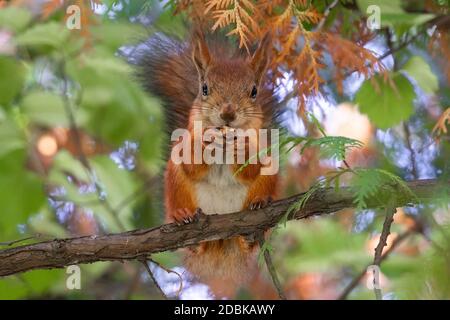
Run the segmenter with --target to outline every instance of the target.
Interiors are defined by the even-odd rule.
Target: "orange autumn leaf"
[[[334,79],[339,93],[342,94],[343,90],[343,83],[349,72],[357,72],[367,78],[368,78],[376,72],[384,72],[385,68],[381,62],[377,58],[373,52],[349,40],[342,38],[339,34],[331,33],[324,33],[321,38],[322,39],[321,43],[330,55],[335,67],[334,74]]]
[[[260,34],[260,29],[257,20],[259,15],[259,11],[252,1],[248,0],[209,0],[206,4],[206,8],[205,13],[212,12],[212,15],[215,22],[212,28],[213,32],[219,28],[223,29],[229,26],[233,26],[233,29],[226,35],[237,35],[239,38],[239,48],[245,47],[248,51],[249,49],[248,45],[251,39]]]
[[[192,19],[203,26],[209,27],[215,32],[220,30],[226,31],[228,36],[237,36],[239,47],[248,50],[269,30],[273,36],[273,52],[270,67],[272,79],[290,77],[295,86],[294,96],[298,99],[299,112],[304,113],[308,97],[319,96],[323,94],[323,85],[330,82],[324,79],[323,72],[331,66],[325,64],[325,57],[329,55],[332,66],[332,81],[336,84],[338,92],[343,93],[343,82],[351,73],[356,72],[363,76],[368,78],[376,72],[386,73],[384,67],[372,51],[363,47],[373,36],[364,23],[356,19],[353,23],[356,31],[349,34],[340,31],[345,29],[343,21],[347,17],[337,17],[330,30],[323,30],[323,19],[328,18],[320,12],[307,0],[264,0],[260,1],[242,0],[184,0],[176,2],[176,13],[187,12]]]

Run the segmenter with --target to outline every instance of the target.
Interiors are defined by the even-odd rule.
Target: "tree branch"
[[[148,262],[145,258],[141,258],[141,262],[144,266],[149,276],[158,290],[163,299],[167,300],[168,299],[166,295],[160,286],[158,282],[148,264]]]
[[[382,232],[380,236],[379,242],[375,249],[374,261],[373,264],[379,267],[381,263],[382,259],[383,248],[387,245],[387,239],[390,234],[390,229],[392,224],[394,220],[394,216],[397,210],[391,200],[386,208],[386,214],[385,219],[383,225]],[[375,294],[377,300],[382,300],[382,295],[381,288],[374,286],[374,290]],[[375,278],[374,283],[375,285]]]
[[[341,294],[338,298],[338,300],[345,300],[348,296],[358,285],[366,274],[368,268],[373,264],[368,264],[345,288]],[[408,230],[393,240],[393,241],[389,249],[384,252],[381,257],[380,262],[384,261],[402,242],[413,234],[414,234],[415,230]]]
[[[36,269],[44,269],[61,268],[69,265],[91,263],[98,261],[112,261],[137,260],[144,255],[195,245],[204,241],[226,239],[237,236],[251,236],[275,226],[285,214],[288,208],[301,198],[301,194],[274,202],[269,206],[256,211],[244,211],[236,213],[223,215],[202,215],[197,222],[181,226],[174,224],[167,224],[154,228],[100,236],[88,236],[54,240],[16,247],[0,251],[0,276],[5,276]],[[319,190],[309,199],[301,210],[292,215],[291,219],[303,219],[318,215],[330,214],[345,208],[354,207],[353,191],[342,187],[338,193],[329,188]],[[439,184],[434,180],[418,180],[407,183],[421,203],[434,198],[440,189]],[[400,195],[394,204],[397,207],[407,205],[409,200]],[[366,203],[372,208],[380,206],[376,198]]]
[[[263,232],[257,235],[257,239],[260,247],[260,250],[264,250],[263,251],[262,253],[264,257],[268,271],[271,277],[273,283],[276,289],[281,300],[287,300],[282,288],[281,284],[278,278],[270,253],[268,249],[263,249],[265,241]]]
[[[322,19],[320,21],[317,26],[315,31],[318,31],[322,29],[331,11],[339,2],[339,0],[333,0],[333,2],[326,7],[324,11]]]

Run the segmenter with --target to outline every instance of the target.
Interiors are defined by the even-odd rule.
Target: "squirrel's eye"
[[[206,83],[204,83],[202,87],[202,92],[203,96],[207,96],[208,94],[208,87]]]
[[[255,99],[257,94],[257,90],[256,86],[253,86],[251,93],[251,98],[254,99]]]

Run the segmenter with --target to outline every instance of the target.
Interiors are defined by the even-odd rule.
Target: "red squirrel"
[[[152,94],[160,98],[164,106],[169,134],[175,129],[184,128],[192,132],[194,121],[201,121],[203,128],[220,128],[224,133],[230,129],[265,129],[273,127],[276,115],[277,105],[273,87],[267,79],[267,72],[271,42],[270,35],[266,35],[252,55],[233,48],[231,44],[217,37],[206,40],[201,32],[195,31],[188,42],[179,42],[164,36],[155,36],[148,41],[139,62],[140,68],[139,77],[146,89]],[[165,213],[167,222],[186,223],[192,222],[197,214],[225,214],[250,209],[258,209],[268,204],[276,195],[278,174],[262,175],[261,168],[263,164],[259,162],[245,166],[238,164],[207,164],[203,161],[196,164],[182,163],[177,165],[169,156],[164,177]],[[242,236],[231,239],[205,242],[192,249],[187,249],[185,255],[185,265],[190,272],[206,283],[220,279],[232,283],[242,283],[249,275],[250,262],[255,245],[247,242]],[[249,156],[248,149],[251,144],[257,144],[259,140],[250,138],[245,145],[247,160]],[[194,139],[202,139],[192,134],[190,143],[194,144]],[[209,144],[201,141],[202,151]],[[180,141],[172,143],[172,148]]]

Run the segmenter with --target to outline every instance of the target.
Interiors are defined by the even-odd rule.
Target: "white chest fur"
[[[241,210],[247,195],[248,188],[239,182],[234,176],[228,165],[211,165],[207,176],[195,185],[198,206],[202,209],[205,214],[224,214],[236,212]]]

